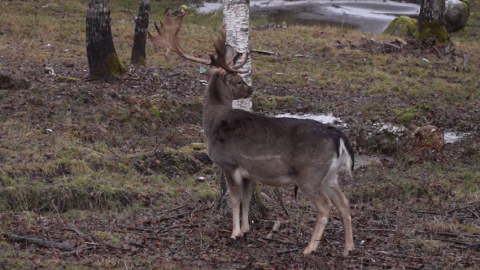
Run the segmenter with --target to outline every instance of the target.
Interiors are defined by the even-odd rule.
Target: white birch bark
[[[234,48],[238,53],[248,53],[249,58],[241,70],[249,70],[250,72],[242,75],[245,82],[250,86],[252,85],[251,57],[249,17],[249,0],[223,0],[223,22],[226,27],[226,35],[227,33],[226,43]],[[249,111],[252,111],[252,101],[250,97],[246,99],[238,100],[233,101],[233,107]]]
[[[249,14],[249,0],[223,0],[223,22],[225,26],[227,35],[226,40],[226,44],[231,46],[237,53],[249,53],[249,59],[241,69],[242,70],[248,70],[251,72],[241,75],[245,82],[250,86],[252,85],[251,63],[250,48]],[[223,215],[228,216],[232,213],[232,205],[229,196],[229,192],[224,173],[222,171],[221,182],[221,198],[217,208]],[[236,100],[233,101],[233,108],[242,109],[248,111],[252,111],[252,102],[250,97],[246,99]],[[232,56],[227,54],[227,60]]]

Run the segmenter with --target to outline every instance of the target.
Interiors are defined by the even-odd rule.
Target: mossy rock
[[[459,30],[463,28],[468,22],[470,14],[470,3],[466,0],[446,0],[446,8],[445,19],[447,30],[450,32],[454,32]]]
[[[391,22],[383,33],[385,35],[406,36],[412,36],[415,34],[417,21],[416,19],[405,16],[402,16],[395,19]]]

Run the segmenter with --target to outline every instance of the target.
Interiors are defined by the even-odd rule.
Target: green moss
[[[144,57],[140,57],[140,62],[142,65],[146,67],[146,58]]]
[[[67,80],[65,81],[70,82],[76,82],[80,80],[80,79],[72,77],[67,77]]]
[[[68,76],[67,77],[63,76],[61,76],[56,79],[60,82],[75,82],[80,81],[80,79]]]
[[[204,143],[192,143],[189,145],[193,148],[192,149],[197,151],[201,150],[205,150],[206,148],[206,144]]]
[[[121,75],[127,72],[127,68],[125,66],[120,60],[116,52],[114,50],[107,58],[105,64],[105,70],[109,73],[104,75],[108,78],[115,75]],[[91,74],[93,78],[94,77],[99,78],[101,74],[100,69],[102,68],[100,67],[99,67]]]
[[[152,106],[151,110],[152,116],[156,118],[160,118],[160,111],[157,107],[153,106]]]
[[[465,15],[472,15],[470,13],[470,5],[469,1],[461,1],[464,8],[463,11]],[[463,10],[458,10],[461,11]],[[468,17],[470,16],[466,16]]]
[[[120,60],[118,56],[115,51],[111,53],[107,59],[107,66],[114,76],[115,75],[121,75],[127,72],[127,70],[125,66]]]
[[[59,78],[58,76],[58,81],[65,82],[75,82],[80,80],[78,78],[61,76]]]
[[[400,16],[391,22],[383,33],[385,35],[407,36],[412,36],[415,34],[417,21],[416,19],[405,16]]]
[[[415,108],[406,108],[408,109],[400,110],[394,110],[397,116],[397,120],[399,123],[408,124],[406,125],[411,124],[411,122],[415,119],[417,112]]]
[[[420,41],[427,40],[431,38],[436,38],[437,41],[442,43],[447,41],[448,35],[447,31],[445,26],[440,25],[440,23],[436,21],[429,21],[431,22],[426,22],[423,24],[422,31],[420,31],[418,27],[415,33],[415,38]]]

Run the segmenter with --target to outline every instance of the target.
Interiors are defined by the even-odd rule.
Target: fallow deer
[[[238,73],[245,73],[240,71],[241,65],[231,67],[226,59],[225,28],[222,28],[220,37],[213,39],[217,57],[210,55],[210,61],[190,56],[183,52],[178,41],[178,35],[185,13],[175,16],[167,12],[160,28],[154,23],[159,35],[153,36],[148,32],[148,37],[154,44],[175,52],[186,59],[218,68],[210,70],[210,79],[203,97],[203,126],[207,139],[208,155],[225,173],[233,208],[233,227],[231,238],[241,237],[250,230],[248,218],[252,182],[257,181],[275,187],[295,184],[315,206],[318,211],[317,221],[309,243],[302,254],[308,255],[316,250],[319,245],[333,205],[338,209],[343,224],[345,240],[345,248],[343,253],[346,257],[354,248],[349,203],[339,187],[337,180],[340,169],[344,164],[351,178],[354,164],[353,149],[345,134],[335,128],[313,120],[305,120],[289,118],[275,118],[258,115],[242,110],[232,109],[232,101],[250,96],[252,91]],[[242,206],[241,228],[240,225],[240,202]]]

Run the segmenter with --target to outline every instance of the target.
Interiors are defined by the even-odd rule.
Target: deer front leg
[[[243,234],[240,228],[240,203],[241,189],[241,185],[237,185],[232,172],[225,172],[226,179],[229,192],[232,205],[233,224],[231,238],[235,239],[239,236],[243,236]]]
[[[242,234],[246,233],[250,231],[249,222],[249,210],[250,202],[252,194],[252,185],[253,181],[249,179],[242,179],[242,192],[241,196],[242,210],[242,219],[241,230]]]

